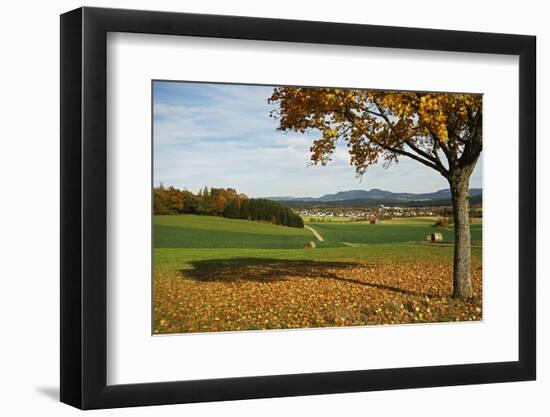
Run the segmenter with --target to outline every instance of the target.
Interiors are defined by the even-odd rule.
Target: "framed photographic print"
[[[535,146],[535,37],[526,36],[242,17],[92,8],[81,8],[61,15],[61,401],[85,409],[533,380],[536,374],[535,259],[536,235]]]

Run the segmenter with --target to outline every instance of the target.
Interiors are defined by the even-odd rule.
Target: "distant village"
[[[348,218],[351,220],[365,220],[375,222],[382,220],[388,220],[395,217],[406,217],[429,216],[448,215],[450,208],[446,207],[401,207],[380,205],[376,207],[362,208],[318,208],[296,209],[295,212],[300,215],[319,219],[335,217]]]

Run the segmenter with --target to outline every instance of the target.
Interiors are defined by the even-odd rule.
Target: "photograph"
[[[153,268],[152,331],[153,335],[229,331],[245,331],[482,321],[482,118],[483,98],[480,93],[403,91],[357,88],[233,84],[170,80],[152,80],[153,182],[152,186]]]

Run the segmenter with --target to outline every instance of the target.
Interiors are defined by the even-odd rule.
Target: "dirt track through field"
[[[345,246],[353,247],[357,248],[361,246],[358,245],[353,243],[347,242],[343,242],[341,243]]]
[[[320,242],[323,242],[324,240],[323,238],[316,230],[309,226],[303,226],[307,229],[311,231]]]

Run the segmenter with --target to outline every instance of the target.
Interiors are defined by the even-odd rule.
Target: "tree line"
[[[253,220],[258,221],[267,221],[274,224],[292,227],[303,228],[304,224],[302,218],[287,207],[274,201],[263,199],[248,198],[245,194],[239,193],[234,188],[213,188],[203,187],[197,194],[171,186],[166,187],[162,184],[154,189],[154,215],[189,214],[220,216],[228,218]]]

